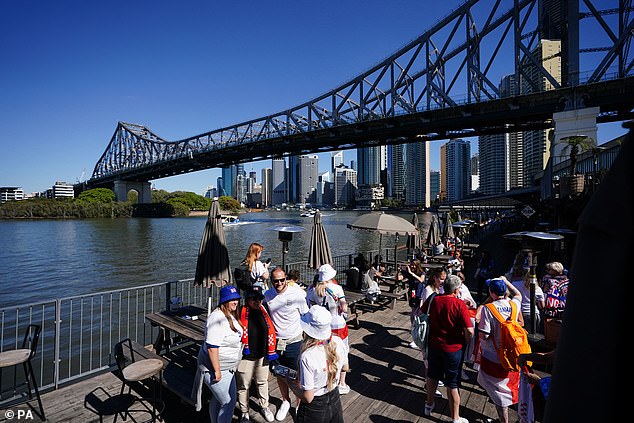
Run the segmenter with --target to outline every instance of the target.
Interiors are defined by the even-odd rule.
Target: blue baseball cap
[[[230,301],[240,299],[240,295],[236,287],[231,285],[227,285],[222,287],[220,291],[219,300],[219,305],[223,304]]]
[[[486,284],[492,292],[499,296],[503,296],[506,292],[507,288],[506,284],[504,280],[500,278],[492,278],[494,279],[490,279],[486,280]]]

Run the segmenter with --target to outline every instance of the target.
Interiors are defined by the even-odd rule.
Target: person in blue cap
[[[502,367],[495,345],[500,345],[500,324],[489,308],[482,305],[479,307],[481,314],[478,325],[478,329],[481,352],[480,365],[477,381],[486,391],[491,400],[495,405],[500,423],[508,423],[509,419],[508,412],[508,407],[517,403],[519,386],[519,372],[509,371]],[[504,275],[497,278],[488,279],[485,283],[488,288],[489,296],[494,307],[504,319],[508,319],[514,308],[516,314],[512,317],[523,323],[521,311],[522,294]],[[510,301],[515,302],[515,308],[511,307]]]
[[[212,396],[209,406],[209,411],[211,423],[231,423],[236,401],[236,386],[235,373],[242,356],[242,335],[244,330],[238,314],[238,305],[240,297],[239,290],[234,286],[228,285],[221,288],[218,306],[208,316],[205,329],[205,338],[198,355],[198,363],[207,369],[203,376],[203,380],[212,392]]]

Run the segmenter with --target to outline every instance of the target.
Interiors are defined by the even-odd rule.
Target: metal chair
[[[152,421],[155,421],[163,410],[164,404],[160,397],[161,377],[161,373],[163,369],[163,361],[155,358],[146,358],[136,359],[136,354],[133,348],[131,339],[127,338],[115,344],[114,355],[122,382],[120,394],[123,395],[126,385],[128,388],[128,395],[132,390],[131,384],[153,378],[158,378],[157,382],[152,390],[152,397],[149,402],[152,404]]]
[[[22,364],[24,370],[25,378],[28,390],[28,396],[31,401],[33,398],[33,390],[39,406],[39,412],[32,407],[31,404],[27,404],[38,416],[42,421],[46,421],[46,419],[42,403],[31,361],[36,354],[41,329],[39,325],[31,324],[27,326],[23,341],[20,349],[5,351],[0,353],[0,368],[16,366]]]

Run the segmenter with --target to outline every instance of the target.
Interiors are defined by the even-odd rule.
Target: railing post
[[[59,373],[60,353],[61,331],[61,300],[56,298],[55,305],[55,330],[54,353],[54,390],[58,389],[59,385]]]
[[[165,310],[170,310],[171,290],[171,282],[167,282],[166,285],[166,291],[165,306]]]

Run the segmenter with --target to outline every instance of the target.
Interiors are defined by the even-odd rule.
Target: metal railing
[[[38,324],[42,329],[37,353],[32,362],[38,385],[42,391],[52,390],[81,378],[108,370],[114,365],[112,350],[114,344],[120,340],[128,337],[143,345],[152,344],[158,335],[158,328],[153,327],[145,319],[146,314],[167,309],[170,298],[179,296],[183,304],[196,305],[206,308],[208,297],[214,305],[218,298],[218,289],[196,286],[191,278],[172,282],[152,284],[130,288],[62,298],[46,302],[34,303],[0,309],[0,352],[20,348],[26,327],[30,324]],[[24,395],[26,386],[23,372],[19,366],[0,369],[0,408]],[[333,266],[338,272],[338,281],[345,285],[346,270],[351,268],[355,255],[333,256]],[[310,269],[305,261],[286,264],[286,269],[296,269],[300,271],[302,282],[311,283],[317,269]],[[394,248],[386,248],[381,254],[384,262],[394,262]],[[375,250],[362,253],[370,263],[379,251]],[[398,259],[405,259],[406,250],[397,250]]]
[[[0,309],[0,351],[19,349],[28,324],[38,324],[42,329],[37,353],[32,362],[40,390],[50,390],[83,377],[109,369],[113,365],[112,348],[119,340],[128,337],[144,345],[153,343],[159,331],[144,320],[146,314],[166,309],[169,299],[175,296],[181,297],[183,303],[206,307],[208,295],[214,302],[217,298],[217,289],[195,286],[192,278],[177,281],[63,298],[46,302],[29,304]],[[25,381],[21,366],[13,366],[0,370],[0,407],[24,395]]]

